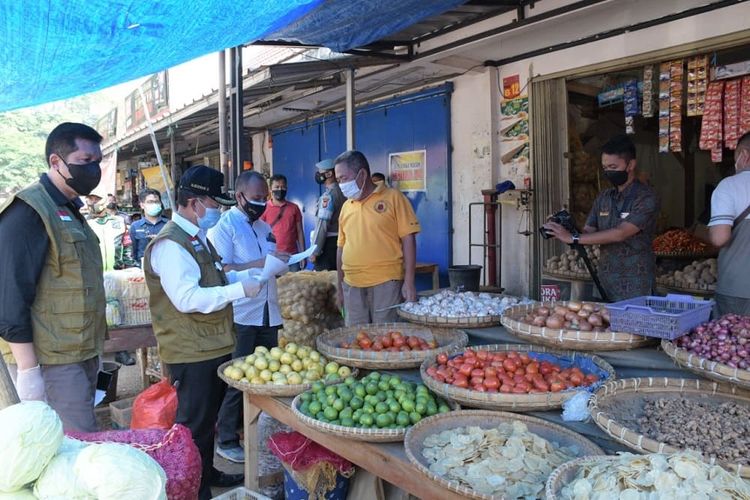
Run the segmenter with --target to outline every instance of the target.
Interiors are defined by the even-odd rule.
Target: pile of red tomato
[[[351,343],[342,343],[340,347],[346,349],[360,349],[368,351],[386,351],[390,352],[409,351],[426,350],[436,348],[438,343],[433,339],[428,341],[421,337],[417,336],[409,336],[397,331],[390,331],[382,335],[374,335],[370,336],[366,331],[360,331]]]
[[[427,374],[438,381],[456,386],[481,392],[522,394],[535,393],[558,392],[571,388],[590,385],[598,381],[599,377],[594,374],[586,374],[576,367],[564,368],[555,363],[534,360],[528,353],[511,351],[496,352],[481,350],[468,349],[463,353],[451,359],[444,352],[437,356],[437,366],[432,366],[427,369]]]

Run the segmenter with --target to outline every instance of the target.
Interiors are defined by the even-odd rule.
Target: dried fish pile
[[[646,401],[643,415],[638,421],[641,433],[657,441],[666,443],[681,449],[691,449],[699,451],[705,456],[727,462],[745,465],[750,465],[750,407],[732,402],[719,403],[708,401],[701,401],[682,397],[675,399],[660,398]]]
[[[511,423],[503,423],[493,429],[484,429],[475,426],[455,428],[432,435],[425,439],[422,454],[430,463],[429,470],[435,474],[481,494],[511,498],[542,498],[546,479],[555,468],[577,456],[573,449],[558,446],[529,431],[524,423],[515,421]]]
[[[620,454],[616,460],[585,463],[579,468],[575,478],[562,489],[559,497],[563,500],[632,500],[677,499],[703,500],[716,499],[750,499],[750,487],[747,482],[717,465],[709,465],[703,462],[697,452],[680,452],[670,455],[652,454],[648,455]]]

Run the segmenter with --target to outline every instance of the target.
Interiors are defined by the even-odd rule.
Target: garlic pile
[[[418,302],[405,303],[401,306],[402,310],[411,314],[452,318],[461,317],[475,317],[500,316],[508,307],[527,302],[515,297],[494,295],[486,293],[462,292],[457,292],[445,290],[428,297],[421,297]]]

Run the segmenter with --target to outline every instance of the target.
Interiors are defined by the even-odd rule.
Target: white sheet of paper
[[[267,282],[271,278],[283,272],[288,268],[288,264],[270,254],[266,256],[264,267],[258,276],[252,276],[260,282]]]
[[[292,265],[302,261],[303,260],[309,258],[313,254],[317,247],[317,245],[313,245],[306,250],[306,251],[292,255],[287,263],[288,265]]]
[[[102,402],[106,395],[106,392],[102,390],[97,389],[95,392],[95,397],[94,406],[97,406]]]

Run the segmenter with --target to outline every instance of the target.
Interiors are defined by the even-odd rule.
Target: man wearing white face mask
[[[276,254],[276,241],[270,225],[261,218],[267,207],[268,186],[262,174],[251,171],[243,171],[237,179],[235,186],[235,199],[237,204],[223,215],[219,223],[208,232],[209,239],[221,256],[225,270],[242,271],[248,269],[263,269],[267,255],[271,254],[284,260],[288,259],[288,254]],[[277,294],[276,279],[272,278],[262,286],[258,296],[251,298],[241,298],[233,303],[235,328],[237,333],[237,340],[232,358],[236,359],[251,354],[257,346],[261,345],[269,349],[277,345],[277,335],[281,320]],[[224,458],[236,463],[244,463],[244,451],[239,443],[238,429],[242,427],[242,394],[237,390],[229,387],[220,410],[217,429],[217,453]]]
[[[216,170],[201,165],[189,168],[181,177],[177,194],[177,209],[172,218],[147,247],[144,259],[144,272],[149,290],[153,329],[157,340],[161,361],[166,365],[173,383],[177,381],[178,405],[176,422],[188,427],[201,454],[203,469],[199,494],[201,500],[211,498],[210,486],[227,487],[242,483],[243,476],[224,474],[213,467],[214,440],[217,415],[227,387],[217,375],[217,367],[230,359],[235,345],[232,302],[241,298],[257,296],[261,286],[247,271],[224,271],[220,256],[206,236],[206,231],[215,225],[221,216],[219,206],[235,205],[235,201],[222,192],[223,175]]]
[[[390,188],[377,190],[370,177],[370,167],[364,155],[358,151],[348,151],[338,156],[334,161],[336,177],[342,192],[348,198],[340,212],[337,257],[339,302],[345,307],[345,319],[347,326],[360,324],[392,322],[397,320],[396,310],[388,308],[401,302],[416,300],[415,278],[416,250],[415,236],[420,230],[420,224],[409,201],[400,191]]]

